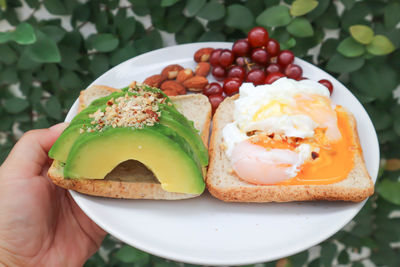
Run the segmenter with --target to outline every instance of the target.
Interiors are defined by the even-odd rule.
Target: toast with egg
[[[64,179],[63,172],[64,167],[61,162],[54,160],[48,172],[48,175],[54,184],[64,188],[91,195],[98,196],[115,198],[138,199],[153,199],[174,200],[191,198],[199,195],[180,193],[168,192],[162,189],[160,183],[151,171],[141,163],[137,161],[131,160],[123,162],[114,169],[102,180],[78,179]],[[189,95],[175,96],[169,97],[179,112],[183,114],[186,118],[194,122],[194,126],[200,133],[201,139],[207,148],[211,114],[211,106],[206,96],[199,94],[193,94]],[[91,102],[119,90],[111,87],[98,85],[94,85],[82,91],[79,98],[79,111],[90,105]]]
[[[233,111],[235,107],[234,101],[240,96],[238,95],[225,99],[219,106],[213,118],[213,128],[210,140],[209,152],[210,156],[210,162],[206,179],[206,184],[209,191],[213,196],[221,200],[229,202],[281,202],[322,200],[337,201],[349,201],[358,202],[363,200],[374,193],[374,185],[366,169],[356,127],[356,121],[353,115],[346,111],[343,107],[337,106],[340,111],[347,113],[353,138],[352,142],[355,146],[354,164],[347,177],[339,182],[328,184],[306,184],[288,185],[280,184],[262,185],[250,183],[238,177],[233,168],[231,162],[225,152],[226,147],[224,141],[223,134],[223,130],[226,125],[234,121]]]

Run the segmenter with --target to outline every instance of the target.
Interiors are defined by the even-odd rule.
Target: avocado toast
[[[56,185],[95,196],[138,199],[180,199],[193,197],[202,193],[205,187],[203,178],[204,170],[208,163],[208,152],[206,147],[210,122],[211,108],[207,98],[201,95],[190,95],[168,98],[158,89],[133,83],[130,87],[119,90],[102,86],[92,86],[82,93],[80,99],[80,111],[53,146],[48,155],[55,160],[47,173]],[[104,90],[109,90],[109,96],[105,95]],[[98,96],[95,91],[101,92]]]

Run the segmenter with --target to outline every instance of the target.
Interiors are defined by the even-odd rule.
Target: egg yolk
[[[326,134],[329,139],[334,140],[340,139],[340,133],[337,124],[335,110],[331,106],[329,97],[318,95],[297,94],[293,97],[295,101],[290,101],[286,99],[273,99],[267,104],[261,107],[252,117],[252,121],[259,121],[273,116],[290,115],[307,115],[316,123],[321,127],[327,128]]]
[[[303,185],[307,184],[311,185],[322,184],[329,184],[339,182],[345,179],[354,166],[354,155],[358,147],[354,142],[353,130],[350,124],[348,115],[345,111],[338,107],[335,110],[337,115],[338,127],[340,130],[342,138],[334,142],[326,142],[323,134],[316,132],[315,139],[320,148],[319,152],[315,154],[315,158],[303,163],[299,172],[296,177],[277,183],[283,185]]]
[[[269,138],[264,138],[260,137],[262,138],[258,138],[255,140],[251,140],[252,143],[259,146],[263,147],[268,150],[271,149],[286,149],[293,150],[296,148],[296,144],[292,143],[289,143],[284,140],[276,140]]]
[[[233,168],[237,175],[243,180],[250,183],[262,185],[269,185],[273,184],[282,185],[306,185],[329,184],[338,182],[346,178],[354,165],[354,157],[355,151],[360,148],[354,142],[354,134],[347,113],[338,105],[334,111],[337,118],[337,126],[340,130],[341,139],[332,140],[326,136],[327,128],[316,128],[313,138],[304,139],[296,138],[275,138],[271,135],[255,135],[247,141],[239,143],[232,152],[232,158]],[[299,155],[295,150],[300,144],[309,144],[315,151],[311,153],[310,158],[297,167],[299,170],[295,177],[289,175],[299,159]]]

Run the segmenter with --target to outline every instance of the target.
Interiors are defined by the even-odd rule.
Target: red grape
[[[246,82],[251,82],[255,85],[259,85],[264,83],[265,79],[265,75],[263,70],[259,69],[255,69],[248,72],[246,79]]]
[[[285,77],[285,75],[280,72],[276,72],[268,74],[266,78],[265,79],[265,84],[271,84],[277,80],[282,77]]]
[[[284,50],[280,52],[278,56],[278,64],[284,67],[288,65],[294,61],[294,56],[293,52],[292,52],[288,50]]]
[[[266,50],[261,48],[256,48],[252,50],[251,55],[251,59],[255,62],[259,64],[264,65],[267,63],[268,63],[270,57]]]
[[[243,57],[237,57],[235,61],[236,65],[243,67],[245,67],[247,63],[250,59],[251,58]]]
[[[221,85],[218,83],[214,82],[206,85],[203,90],[203,94],[207,96],[209,96],[213,94],[218,94],[222,95],[223,91],[223,89]]]
[[[320,79],[322,80],[317,81],[327,87],[330,93],[331,96],[333,92],[333,87],[332,83],[328,80],[324,79]]]
[[[232,47],[232,51],[236,57],[242,56],[246,56],[249,54],[250,50],[250,46],[247,40],[243,39],[240,39],[235,42]]]
[[[269,39],[266,45],[266,49],[270,56],[273,57],[277,56],[279,54],[280,50],[280,46],[279,42],[278,42],[274,39]]]
[[[297,80],[301,78],[303,72],[301,67],[295,64],[288,64],[285,70],[285,75],[289,78]]]
[[[221,81],[226,77],[226,71],[223,67],[219,66],[215,66],[212,71],[212,74],[216,80]]]
[[[246,67],[247,72],[254,70],[263,70],[264,72],[264,66],[258,65],[260,64],[252,63],[250,65],[249,63]]]
[[[244,80],[246,75],[246,71],[243,67],[239,66],[234,66],[228,70],[227,78],[228,77],[236,77],[243,81]]]
[[[249,31],[248,36],[248,40],[251,47],[261,47],[266,45],[269,38],[269,36],[267,30],[262,27],[255,27]]]
[[[225,49],[223,51],[222,49],[219,59],[219,65],[223,67],[227,67],[231,65],[234,61],[234,56],[231,50]]]
[[[266,69],[266,73],[267,75],[271,73],[278,72],[282,72],[282,70],[280,66],[281,65],[279,65],[275,63],[271,63],[266,67],[265,71]]]
[[[239,87],[241,86],[242,82],[243,81],[238,78],[234,77],[230,78],[228,78],[224,80],[223,87],[223,89],[226,95],[230,96],[234,94],[239,92]]]
[[[208,97],[212,107],[212,112],[214,115],[214,113],[219,105],[224,99],[224,96],[220,94],[213,94],[209,96]]]
[[[222,49],[215,49],[211,54],[209,60],[210,64],[213,66],[218,66],[219,64],[219,60]]]

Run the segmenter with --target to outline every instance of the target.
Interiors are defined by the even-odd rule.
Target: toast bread
[[[210,153],[210,162],[206,179],[207,188],[213,196],[224,201],[233,202],[279,202],[300,201],[323,200],[337,200],[358,202],[363,200],[374,193],[374,185],[365,166],[356,126],[356,122],[354,116],[349,113],[350,123],[354,133],[354,142],[357,147],[354,159],[354,167],[350,172],[347,178],[339,182],[326,185],[255,185],[245,182],[235,175],[229,160],[223,148],[223,138],[222,131],[225,126],[233,121],[234,100],[238,98],[238,95],[225,99],[219,106],[213,118],[213,128],[210,140],[209,155]]]
[[[107,96],[108,95],[116,91],[118,91],[119,90],[108,86],[100,85],[93,85],[84,90],[80,91],[78,112],[82,111],[85,108],[90,105],[90,103],[96,99]]]
[[[155,199],[174,200],[190,198],[198,196],[193,194],[174,193],[165,191],[161,188],[161,185],[150,170],[138,161],[131,160],[121,163],[115,168],[102,180],[80,179],[64,179],[63,174],[63,166],[59,161],[54,160],[48,172],[50,179],[57,185],[64,188],[91,195],[105,197],[135,199]],[[180,112],[188,119],[194,122],[194,126],[199,132],[204,143],[207,148],[211,115],[211,106],[206,96],[199,94],[186,95],[170,97],[176,108]],[[112,93],[119,90],[108,86],[94,85],[81,92],[79,99],[79,111],[85,108],[94,100]]]

